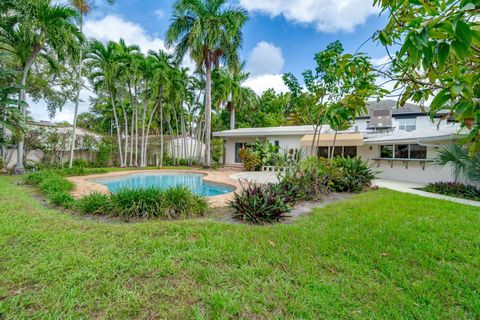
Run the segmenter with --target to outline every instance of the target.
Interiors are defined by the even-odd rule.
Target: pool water
[[[184,174],[180,173],[174,174],[171,173],[167,174],[135,174],[118,177],[95,179],[94,182],[107,186],[110,192],[114,192],[120,189],[127,188],[133,188],[156,187],[162,189],[178,186],[184,186],[188,188],[196,194],[204,196],[214,196],[228,193],[233,191],[232,187],[219,185],[207,182],[202,179],[203,175],[201,174]]]

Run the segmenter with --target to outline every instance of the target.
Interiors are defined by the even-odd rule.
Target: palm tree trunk
[[[141,141],[141,145],[140,166],[143,167],[145,166],[145,157],[144,159],[145,151],[145,131],[146,113],[148,105],[147,101],[147,93],[148,83],[146,84],[145,99],[144,104],[142,112],[142,124]]]
[[[336,130],[335,130],[334,138],[332,147],[331,162],[333,162],[335,151],[335,147],[337,135],[338,131]]]
[[[207,62],[206,69],[206,85],[205,100],[206,104],[205,109],[205,162],[204,166],[209,169],[211,165],[210,153],[211,145],[210,147],[211,125],[211,84],[212,86],[211,79],[211,67]]]
[[[124,148],[125,161],[124,166],[127,166],[128,147],[128,138],[129,134],[128,129],[128,119],[125,108],[122,102],[121,106],[124,119],[124,127],[125,131]]]
[[[135,108],[135,147],[134,166],[137,167],[138,167],[138,132],[139,134],[138,127],[138,104]],[[136,93],[136,90],[135,91]]]
[[[182,107],[180,116],[181,126],[182,135],[183,149],[183,157],[186,159],[188,159],[186,141],[186,134],[185,121],[184,116],[183,109]]]
[[[160,125],[159,123],[160,135],[160,168],[163,167],[163,161],[164,145],[164,141],[163,122],[163,106],[162,102],[163,92],[163,86],[160,86],[159,91],[159,102],[158,100],[159,106],[159,119]]]
[[[72,133],[71,138],[70,145],[69,164],[69,168],[72,168],[73,164],[74,153],[76,136],[76,132],[78,113],[79,103],[82,86],[82,78],[83,56],[83,51],[81,46],[80,48],[79,57],[78,72],[77,85],[77,89],[75,101],[74,114]],[[79,21],[80,33],[83,33],[83,14],[84,13],[80,12],[80,19]]]
[[[144,166],[147,166],[148,164],[147,152],[148,148],[148,141],[149,133],[152,121],[157,108],[157,104],[150,115],[149,120],[147,126],[145,141],[144,150],[144,156],[143,154],[144,162]]]
[[[110,88],[110,96],[113,112],[114,116],[114,120],[116,129],[117,137],[118,150],[119,154],[119,161],[120,167],[124,167],[124,163],[122,149],[121,137],[120,132],[119,123],[114,100],[112,92]]]
[[[26,108],[24,104],[26,100],[26,89],[25,89],[28,73],[33,62],[37,56],[40,52],[42,48],[41,46],[36,46],[33,51],[29,59],[25,65],[22,72],[22,76],[20,84],[21,88],[19,92],[19,99],[20,111],[22,115],[24,122],[26,119]],[[17,174],[21,174],[25,172],[24,163],[23,165],[24,159],[24,144],[25,136],[21,132],[19,140],[17,144],[17,163],[13,173]]]
[[[230,129],[233,130],[235,129],[235,108],[232,102],[231,106],[230,117]]]

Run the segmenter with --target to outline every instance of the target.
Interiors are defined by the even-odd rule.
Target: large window
[[[385,159],[427,159],[427,147],[416,144],[399,144],[397,145],[380,145],[380,158]]]
[[[357,147],[355,146],[336,146],[334,152],[334,156],[355,157],[357,154]],[[318,147],[317,149],[317,153],[318,157],[325,158],[329,158],[333,149],[333,147]]]
[[[380,158],[393,158],[393,145],[383,145],[381,146],[380,147]]]
[[[406,118],[402,119],[398,119],[399,125],[399,129],[407,132],[414,131],[416,128],[416,118]]]

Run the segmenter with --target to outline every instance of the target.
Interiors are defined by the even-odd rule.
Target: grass
[[[43,207],[32,196],[29,189],[17,184],[17,177],[0,177],[0,319],[104,318],[111,319],[223,319],[227,318],[266,319],[316,319],[320,318],[399,319],[425,318],[436,319],[475,319],[480,317],[480,213],[478,208],[384,190],[358,194],[345,201],[322,208],[292,224],[263,227],[224,224],[208,218],[175,222],[153,221],[129,224],[97,222],[83,219]]]

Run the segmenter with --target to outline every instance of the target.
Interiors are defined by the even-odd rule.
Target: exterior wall
[[[301,149],[300,140],[304,135],[297,135],[293,136],[280,136],[258,137],[225,137],[225,163],[228,165],[236,164],[235,159],[235,143],[253,143],[256,139],[263,140],[267,139],[272,143],[279,141],[280,150]]]
[[[364,160],[369,160],[374,170],[379,171],[378,178],[411,182],[424,184],[432,182],[445,181],[455,181],[455,179],[451,168],[447,167],[440,168],[429,162],[425,163],[425,169],[422,168],[420,162],[414,161],[409,161],[407,169],[403,161],[393,161],[393,164],[387,160],[381,160],[379,163],[371,159],[379,158],[380,150],[380,145],[365,145],[357,148],[357,154]],[[427,159],[431,159],[434,158],[436,151],[436,147],[427,147]]]

